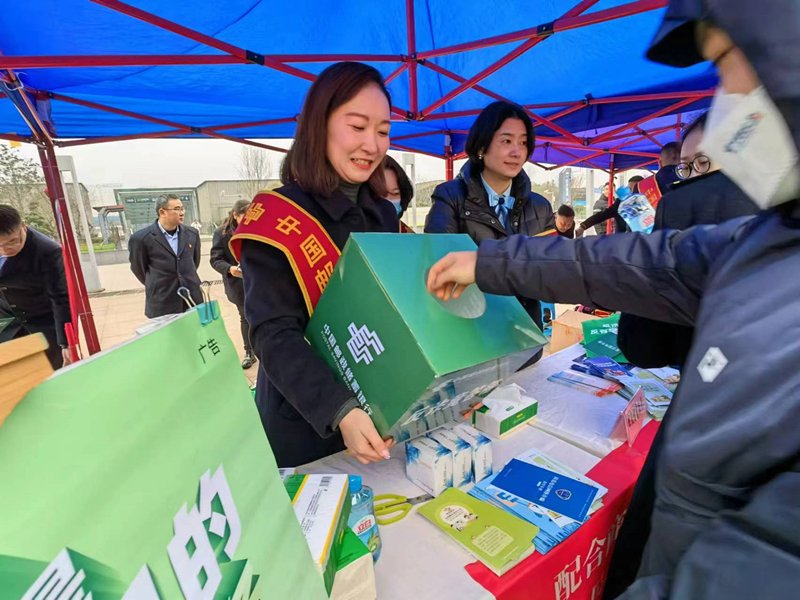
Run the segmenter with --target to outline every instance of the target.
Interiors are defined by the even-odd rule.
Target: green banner
[[[199,312],[190,312],[124,345],[63,370],[31,391],[0,428],[0,486],[3,508],[0,512],[0,598],[77,598],[141,600],[184,598],[215,599],[326,598],[325,591],[281,480],[233,346],[220,319],[201,325]]]

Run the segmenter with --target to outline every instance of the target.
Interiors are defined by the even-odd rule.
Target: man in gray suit
[[[185,210],[181,200],[173,193],[158,200],[156,207],[158,218],[153,224],[133,234],[129,242],[129,253],[132,272],[145,287],[146,298],[145,315],[149,318],[183,312],[187,309],[187,305],[178,295],[178,288],[183,287],[188,288],[194,301],[199,304],[203,301],[197,269],[200,263],[201,251],[199,235],[195,229],[183,225]]]

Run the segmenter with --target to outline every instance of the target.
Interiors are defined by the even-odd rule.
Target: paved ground
[[[96,327],[102,349],[108,349],[133,337],[137,328],[147,322],[144,312],[144,291],[140,285],[138,290],[125,293],[93,295],[90,300]],[[241,360],[244,352],[237,308],[226,299],[220,282],[211,287],[211,298],[218,301],[227,331],[238,351]],[[251,383],[255,382],[257,371],[257,365],[243,373]]]

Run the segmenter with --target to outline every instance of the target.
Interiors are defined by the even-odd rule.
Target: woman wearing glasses
[[[730,219],[755,213],[757,209],[748,196],[712,162],[702,149],[702,143],[707,113],[703,113],[684,131],[681,147],[681,161],[676,167],[676,172],[680,180],[669,193],[665,194],[657,208],[655,229],[686,229],[695,225],[708,224],[718,224]]]

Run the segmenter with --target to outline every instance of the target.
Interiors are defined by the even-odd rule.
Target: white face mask
[[[727,94],[722,89],[718,89],[711,107],[699,148],[703,152],[761,208],[766,209],[800,197],[800,167],[797,150],[786,122],[764,88],[760,86],[748,94]]]

